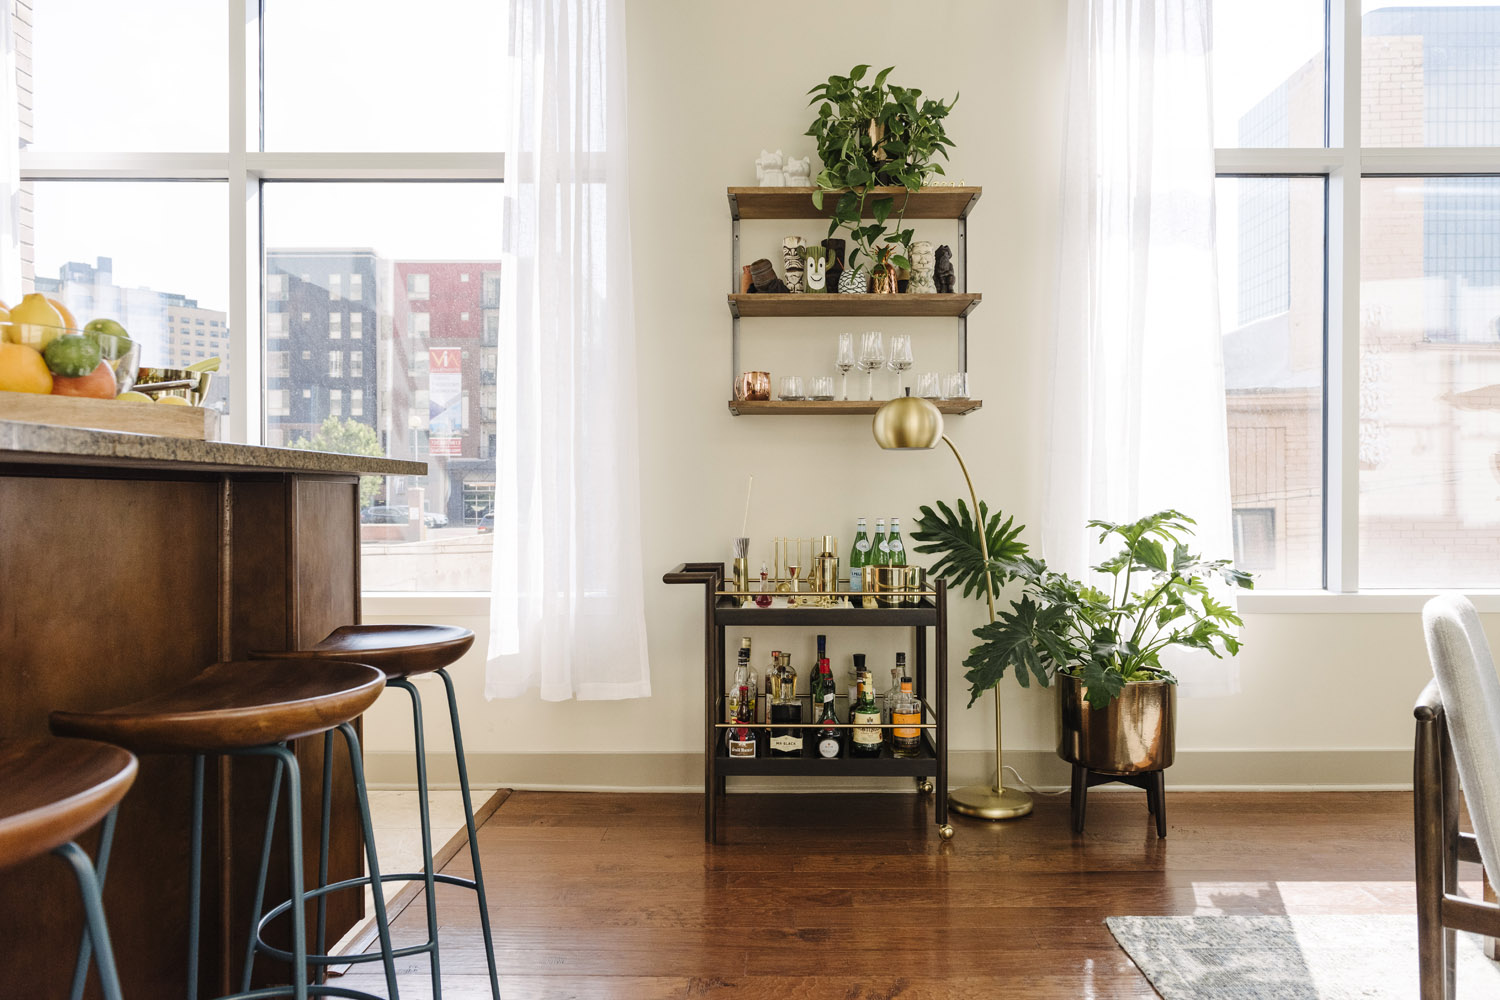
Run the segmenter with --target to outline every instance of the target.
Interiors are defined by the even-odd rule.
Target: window
[[[238,18],[225,5],[187,0],[147,0],[123,6],[98,0],[33,0],[12,11],[27,27],[16,36],[23,144],[22,292],[59,293],[81,319],[105,314],[122,320],[142,346],[142,365],[162,365],[222,353],[226,362],[213,384],[228,440],[281,445],[316,434],[325,416],[340,414],[358,448],[428,462],[429,476],[380,479],[372,502],[457,512],[471,483],[493,483],[494,424],[462,409],[464,387],[495,382],[458,317],[477,305],[466,292],[475,275],[498,275],[502,213],[499,146],[506,129],[505,73],[492,72],[490,48],[505,33],[506,5],[478,3],[422,7],[364,0],[251,0]],[[455,520],[449,531],[471,535],[450,548],[417,538],[369,546],[361,576],[367,590],[488,590],[490,540]],[[371,61],[424,67],[420,74],[365,81],[355,102],[343,81]],[[243,76],[230,80],[224,53],[246,52]],[[259,364],[235,366],[233,360],[245,348],[263,351]],[[247,246],[263,248],[250,269],[236,265]],[[357,159],[318,157],[352,150]],[[429,345],[433,334],[457,352]],[[416,326],[408,303],[425,312]],[[160,53],[155,61],[121,54]]]
[[[460,279],[461,283],[467,283],[469,280],[469,274],[465,272],[460,274]]]
[[[411,322],[412,335],[415,341],[424,342],[430,339],[431,315],[424,312],[412,313]]]
[[[1500,550],[1500,403],[1492,388],[1500,383],[1500,179],[1491,176],[1500,130],[1500,4],[1364,0],[1220,0],[1214,6],[1215,129],[1218,166],[1219,253],[1236,558],[1262,576],[1261,588],[1356,590],[1492,587]],[[1345,52],[1344,38],[1359,31],[1358,58],[1330,61],[1325,51]],[[1358,113],[1345,115],[1346,96],[1358,84]]]

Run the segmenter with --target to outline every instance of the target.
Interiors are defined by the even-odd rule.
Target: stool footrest
[[[289,910],[292,901],[284,901],[263,916],[256,929],[256,952],[290,963],[295,959],[291,952],[270,945],[263,940],[264,930],[269,922]],[[307,964],[320,966],[354,964],[384,960],[384,956],[378,952],[334,956],[309,953],[306,957]],[[304,900],[310,900],[334,892],[359,887],[370,887],[372,880],[369,875],[363,875],[304,892]],[[431,952],[437,947],[437,942],[430,940],[422,944],[406,946],[392,950],[392,959]],[[433,882],[477,889],[474,880],[435,872],[432,876]],[[381,873],[380,883],[398,881],[426,881],[428,877],[425,872],[410,873]],[[262,994],[253,992],[222,1000],[253,1000]],[[358,998],[366,998],[369,994],[354,992],[348,995]],[[278,991],[265,996],[281,996]]]
[[[386,1000],[377,995],[344,987],[316,984],[308,984],[305,991],[309,997],[336,997],[351,1000]],[[218,1000],[260,1000],[272,998],[294,997],[298,988],[289,984],[280,986],[263,987],[218,998]]]

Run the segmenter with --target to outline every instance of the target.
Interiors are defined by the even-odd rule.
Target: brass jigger
[[[985,564],[985,592],[990,622],[995,622],[993,582],[988,568],[989,558],[985,526],[980,518],[979,502],[966,466],[958,449],[943,432],[942,413],[925,398],[911,396],[908,389],[907,395],[891,400],[880,407],[873,420],[872,432],[880,448],[890,450],[932,450],[940,440],[949,447],[958,462],[969,490],[975,518],[979,523],[981,554]],[[959,814],[989,820],[1002,820],[1022,817],[1032,812],[1032,797],[1020,789],[1004,787],[1002,753],[1002,705],[998,683],[995,688],[995,779],[993,785],[964,786],[949,793],[949,806]]]

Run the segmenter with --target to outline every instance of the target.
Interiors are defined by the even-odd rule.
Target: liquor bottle
[[[905,758],[920,756],[920,741],[922,714],[920,701],[914,693],[912,677],[902,676],[893,711],[892,750],[894,756]]]
[[[741,718],[753,723],[760,721],[760,710],[758,689],[759,677],[753,665],[748,665],[747,672],[745,690],[742,690],[742,699],[747,699],[742,706],[742,714]]]
[[[857,520],[856,536],[850,550],[849,565],[849,591],[859,592],[862,588],[863,567],[869,563],[871,552],[871,543],[866,526],[866,518],[860,516]]]
[[[813,673],[810,685],[810,691],[808,721],[817,720],[825,694],[830,695],[834,694],[834,685],[831,673],[831,669],[827,658],[821,658],[818,663],[817,668]]]
[[[891,682],[882,705],[883,722],[889,724],[893,722],[892,714],[900,689],[901,678],[905,675],[905,652],[897,652],[896,657],[896,666],[891,671]],[[892,741],[891,730],[886,730],[885,733],[887,741]]]
[[[857,701],[858,683],[860,675],[864,672],[866,656],[861,653],[851,654],[852,666],[849,672],[846,688],[846,713],[852,713],[853,708]],[[851,716],[849,722],[853,721]]]
[[[858,728],[851,729],[850,752],[852,756],[867,757],[878,757],[881,752],[880,710],[873,697],[871,675],[864,671],[860,676],[858,688],[858,699],[850,711],[850,723]]]
[[[769,723],[770,719],[770,707],[773,697],[773,678],[779,678],[781,671],[781,660],[782,654],[778,651],[773,651],[771,663],[767,668],[764,677],[760,705],[761,715],[757,716],[756,721]]]
[[[754,720],[748,707],[751,702],[750,689],[746,687],[740,687],[740,716],[738,722],[743,723],[739,727],[729,730],[728,748],[729,756],[737,758],[752,758],[757,756],[757,745],[756,730],[751,724]]]
[[[834,707],[834,694],[830,688],[823,694],[822,712],[818,721],[821,727],[815,734],[815,745],[818,757],[824,759],[836,759],[841,755],[842,747],[841,730],[837,728],[838,720]]]
[[[811,697],[809,712],[809,721],[813,720],[820,709],[821,699],[821,692],[812,690],[819,673],[820,664],[826,657],[826,636],[820,633],[816,638],[817,651],[809,672],[808,683],[808,690]]]
[[[750,684],[750,671],[751,637],[742,637],[733,679],[729,692],[726,696],[726,722],[736,722],[740,717],[739,706],[740,690]]]
[[[769,709],[769,721],[773,724],[800,724],[802,720],[801,706],[795,695],[795,675],[791,673],[789,653],[783,657],[782,672],[776,675],[772,700]],[[769,740],[770,755],[779,757],[801,757],[803,748],[803,729],[781,729],[771,728]]]
[[[872,540],[872,549],[866,564],[877,566],[886,565],[888,556],[885,518],[877,518],[875,534]]]
[[[885,542],[886,556],[885,565],[898,566],[907,566],[906,554],[900,532],[899,517],[891,517],[890,522],[890,528]]]

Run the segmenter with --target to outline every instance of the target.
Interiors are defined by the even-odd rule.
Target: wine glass
[[[892,335],[888,365],[896,373],[897,377],[896,397],[902,396],[904,372],[912,367],[913,361],[909,335]]]
[[[886,357],[882,334],[878,331],[868,331],[863,334],[861,350],[859,358],[859,369],[867,375],[868,400],[874,401],[873,384],[873,374],[886,366]]]
[[[841,394],[844,401],[848,401],[847,388],[847,373],[855,367],[855,357],[852,332],[840,332],[836,367],[841,375]]]

